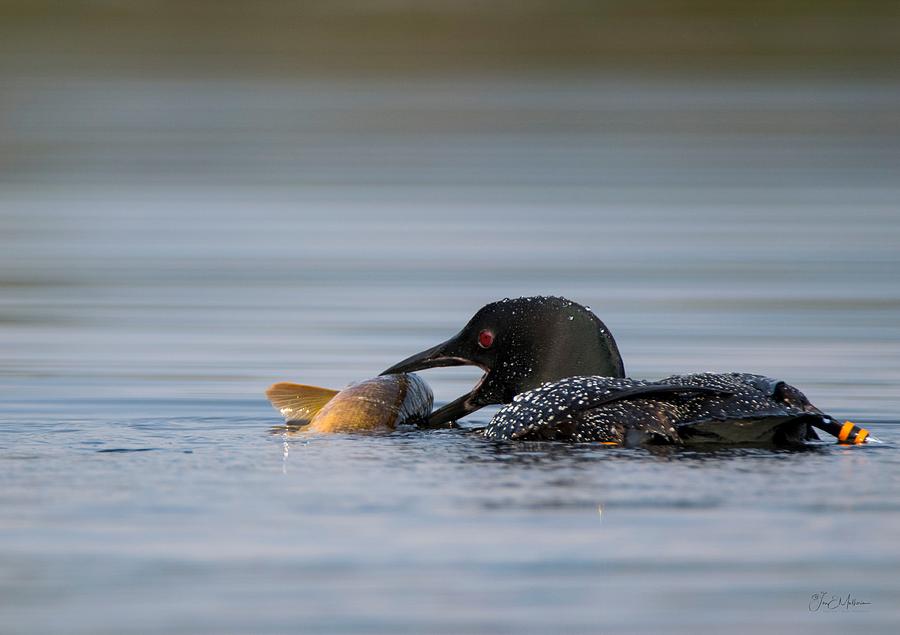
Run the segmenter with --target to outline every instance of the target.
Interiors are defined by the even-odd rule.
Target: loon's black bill
[[[451,422],[456,421],[479,409],[481,407],[470,403],[474,396],[474,391],[462,396],[434,411],[427,417],[426,424],[429,427],[442,427]]]
[[[408,373],[429,368],[468,365],[476,365],[472,361],[459,357],[447,354],[448,347],[454,340],[449,340],[436,346],[411,356],[383,371],[381,375]]]
[[[457,346],[456,338],[452,338],[436,346],[411,356],[383,371],[381,375],[404,373],[408,373],[430,368],[469,365],[480,367],[487,373],[490,369],[479,363],[453,353]],[[426,425],[430,427],[439,427],[463,417],[481,408],[483,404],[478,404],[478,392],[485,378],[483,376],[473,390],[431,413],[426,420]]]

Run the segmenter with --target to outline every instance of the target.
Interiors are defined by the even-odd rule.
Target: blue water
[[[0,532],[0,633],[23,634],[710,632],[896,632],[900,617],[900,426],[900,88],[873,80],[807,81],[562,78],[329,82],[7,79],[0,118]],[[827,445],[805,453],[733,448],[707,452],[489,443],[466,431],[410,432],[374,436],[284,437],[262,392],[272,381],[291,380],[336,387],[376,374],[399,359],[452,335],[484,302],[533,293],[561,294],[591,306],[616,335],[630,376],[649,379],[678,372],[739,370],[783,377],[831,414],[866,424],[885,444],[857,449]],[[424,372],[440,405],[470,389],[480,372],[463,368]],[[823,591],[871,603],[851,610],[809,610],[812,595]]]

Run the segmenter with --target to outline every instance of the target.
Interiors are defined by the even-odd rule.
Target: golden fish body
[[[340,391],[285,382],[274,384],[265,392],[269,400],[282,415],[287,423],[293,425],[305,425],[305,430],[320,433],[355,432],[393,429],[398,426],[425,419],[431,411],[433,403],[433,395],[429,386],[415,374],[395,374],[381,376],[355,383]]]

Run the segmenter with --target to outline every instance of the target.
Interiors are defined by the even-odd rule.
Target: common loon
[[[653,382],[626,378],[621,356],[610,330],[586,307],[561,297],[529,297],[496,301],[481,308],[459,333],[443,343],[408,358],[387,369],[383,374],[404,373],[433,367],[473,365],[486,371],[473,390],[431,413],[426,424],[438,428],[491,404],[504,404],[482,433],[492,439],[551,440],[606,443],[611,445],[674,444],[705,442],[793,446],[818,438],[813,427],[828,432],[849,445],[867,442],[869,432],[849,422],[841,423],[812,405],[802,392],[785,382],[758,375],[737,373],[706,373],[674,376]]]

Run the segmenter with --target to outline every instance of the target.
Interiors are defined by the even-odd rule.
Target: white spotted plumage
[[[760,434],[773,434],[782,421],[800,420],[804,415],[819,413],[799,391],[789,386],[791,399],[778,398],[778,388],[786,384],[763,376],[737,373],[701,373],[666,378],[656,382],[598,376],[578,376],[547,383],[518,395],[498,412],[484,431],[486,437],[494,439],[564,440],[624,443],[627,437],[644,442],[680,443],[694,432],[702,430],[704,435],[715,434],[716,425],[726,426],[735,421],[761,421]]]

